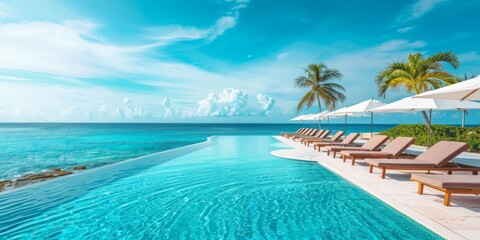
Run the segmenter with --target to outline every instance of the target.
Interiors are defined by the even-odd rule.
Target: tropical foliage
[[[387,90],[391,89],[396,90],[401,88],[405,89],[408,93],[418,94],[427,91],[443,87],[460,81],[458,77],[454,76],[445,70],[442,64],[446,63],[450,65],[455,69],[459,66],[459,62],[454,53],[448,52],[444,53],[442,52],[426,57],[419,53],[408,55],[408,62],[395,62],[391,64],[384,70],[379,73],[376,78],[376,82],[378,86],[378,95],[382,97],[386,96]],[[423,116],[427,125],[431,125],[425,111],[422,111]]]
[[[322,112],[321,104],[324,103],[327,108],[331,110],[336,108],[337,104],[344,101],[346,97],[343,93],[345,90],[340,84],[332,82],[335,80],[341,80],[342,74],[337,70],[328,68],[325,64],[319,63],[321,64],[310,64],[305,70],[305,76],[302,76],[295,79],[295,83],[296,87],[309,89],[297,105],[297,112],[304,108],[304,107],[309,108],[314,104],[318,104],[319,111]]]
[[[468,127],[462,128],[457,126],[453,126],[437,125],[435,124],[431,126],[432,134],[431,143],[434,144],[439,141],[445,140],[452,141],[456,141],[465,142],[469,144],[469,151],[480,152],[480,127]],[[420,124],[402,124],[387,130],[381,133],[382,134],[387,135],[394,138],[400,136],[412,137],[416,139],[415,144],[426,146],[428,141],[426,131],[427,133],[427,126]]]

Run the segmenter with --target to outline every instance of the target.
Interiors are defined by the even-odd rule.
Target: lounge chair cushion
[[[368,158],[364,160],[371,165],[378,167],[389,167],[396,166],[408,168],[413,168],[417,167],[422,168],[435,168],[436,165],[433,163],[421,161],[414,159],[415,160],[409,159],[370,159]]]
[[[342,143],[347,144],[353,143],[360,134],[356,133],[350,133],[342,142]]]
[[[395,156],[400,154],[406,150],[409,146],[415,142],[415,139],[410,137],[397,137],[391,142],[386,145],[381,151],[387,153],[389,153]]]
[[[330,138],[329,139],[329,140],[334,141],[338,141],[344,134],[344,132],[342,131],[338,131]]]
[[[329,130],[325,130],[320,136],[319,134],[319,138],[327,138],[331,131]]]
[[[450,161],[455,157],[464,151],[468,149],[468,144],[462,142],[446,141],[440,141],[421,154],[414,159],[435,164],[438,167],[442,167]]]
[[[371,139],[366,142],[362,147],[367,149],[370,150],[374,150],[378,149],[381,145],[387,141],[389,137],[384,135],[374,135]]]
[[[480,175],[444,175],[422,174],[412,174],[411,179],[427,184],[442,188],[449,189],[480,189]]]

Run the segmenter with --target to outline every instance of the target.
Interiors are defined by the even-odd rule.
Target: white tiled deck
[[[417,187],[417,183],[409,180],[411,171],[387,171],[387,177],[381,180],[379,170],[375,168],[373,174],[368,174],[368,167],[362,160],[357,160],[356,165],[352,166],[348,160],[345,164],[340,158],[334,158],[327,156],[325,152],[318,152],[313,150],[313,147],[307,147],[299,143],[279,136],[274,137],[294,148],[273,151],[272,155],[283,158],[298,160],[315,161],[326,168],[339,175],[373,195],[420,223],[442,236],[448,239],[480,239],[480,196],[472,195],[452,195],[451,207],[447,207],[443,205],[443,193],[425,186],[424,195],[419,195],[416,193]]]

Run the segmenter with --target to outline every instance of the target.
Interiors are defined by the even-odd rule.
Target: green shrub
[[[432,125],[431,145],[443,140],[454,141],[459,141],[468,143],[470,146],[469,151],[476,152],[480,152],[480,127],[467,127],[463,128],[454,126],[438,125]],[[412,137],[416,139],[415,144],[420,145],[426,146],[428,142],[428,132],[426,125],[420,124],[407,124],[403,125],[399,125],[380,133],[392,137],[396,137],[401,136]]]

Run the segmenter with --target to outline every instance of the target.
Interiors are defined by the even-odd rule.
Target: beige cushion
[[[344,134],[344,132],[342,131],[338,131],[329,139],[332,141],[338,141]]]
[[[464,151],[468,149],[468,144],[462,142],[446,141],[440,141],[418,156],[414,159],[417,160],[433,163],[438,167],[440,167],[446,164]]]
[[[403,152],[411,145],[415,142],[414,138],[408,137],[396,137],[392,142],[388,143],[386,147],[385,147],[380,151],[387,153],[389,153],[395,156],[396,156],[402,153]]]
[[[413,168],[417,167],[422,168],[429,168],[427,167],[435,168],[435,164],[414,159],[415,160],[409,159],[370,159],[368,157],[365,161],[370,164],[374,166],[381,167],[396,167]]]
[[[366,142],[362,147],[367,149],[370,150],[376,150],[384,143],[388,140],[388,136],[382,135],[374,135],[371,139]]]
[[[356,139],[357,138],[361,135],[357,133],[350,133],[342,142],[342,143],[347,144],[353,143]]]
[[[442,188],[449,189],[447,188],[453,189],[451,188],[460,189],[480,189],[480,175],[443,175],[421,174],[412,174],[411,178],[417,181],[427,184]]]

